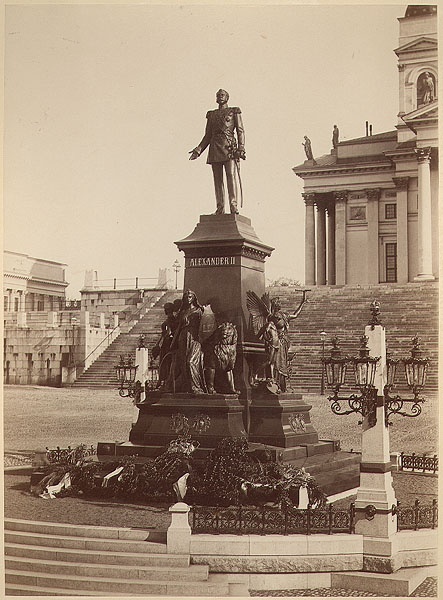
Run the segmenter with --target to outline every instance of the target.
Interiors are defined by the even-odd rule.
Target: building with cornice
[[[305,226],[305,284],[310,285],[329,285],[399,283],[435,280],[438,276],[438,91],[437,6],[408,6],[404,17],[399,19],[399,45],[395,52],[398,58],[399,86],[399,114],[395,130],[374,135],[369,130],[365,137],[339,142],[329,154],[305,162],[293,168],[294,173],[304,180]]]

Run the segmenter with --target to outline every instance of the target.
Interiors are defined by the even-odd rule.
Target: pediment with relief
[[[433,38],[425,37],[421,37],[406,44],[393,51],[399,56],[402,54],[414,52],[433,51],[437,52],[438,46],[437,40]]]
[[[425,119],[438,119],[438,101],[436,100],[431,103],[422,106],[417,109],[406,114],[402,114],[402,119],[409,122],[413,123]]]

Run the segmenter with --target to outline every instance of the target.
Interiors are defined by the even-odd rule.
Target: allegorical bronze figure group
[[[267,293],[260,298],[252,291],[247,292],[247,307],[251,316],[252,328],[257,337],[264,342],[266,358],[264,366],[267,370],[267,381],[274,383],[277,392],[284,392],[288,391],[290,341],[289,336],[289,322],[298,316],[307,300],[306,296],[307,290],[303,290],[302,300],[293,313],[289,314],[282,310],[280,299],[276,297],[271,299]]]
[[[236,327],[230,321],[218,324],[210,307],[200,305],[194,291],[186,290],[181,299],[172,303],[166,303],[164,307],[166,318],[161,327],[161,337],[153,349],[153,357],[159,359],[159,374],[158,391],[174,393],[212,394],[216,393],[239,394],[234,385],[234,369],[238,336]],[[306,301],[306,290],[304,290],[302,300],[293,313],[289,314],[283,311],[278,297],[270,299],[269,294],[265,294],[260,298],[252,291],[247,292],[247,307],[250,313],[252,330],[264,344],[266,358],[262,366],[265,375],[262,379],[273,386],[276,393],[288,391],[289,365],[289,323],[299,315]]]
[[[210,307],[200,305],[196,295],[192,290],[186,290],[181,299],[173,303],[167,303],[164,307],[166,318],[161,327],[161,336],[153,351],[153,357],[159,359],[159,391],[176,393],[181,392],[197,394],[209,393],[210,394],[218,393],[239,394],[235,389],[233,371],[236,358],[237,330],[231,322],[217,323]]]

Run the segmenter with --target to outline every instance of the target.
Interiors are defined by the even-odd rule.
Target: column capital
[[[342,190],[340,191],[334,191],[333,194],[334,198],[336,202],[346,202],[348,198],[348,191],[346,190]]]
[[[417,157],[417,159],[419,163],[424,162],[429,162],[431,158],[431,147],[427,147],[423,148],[416,148],[414,151]]]
[[[398,63],[397,65],[398,71],[402,72],[403,71],[405,70],[405,64]]]
[[[305,205],[308,206],[314,206],[316,198],[316,194],[314,193],[302,193],[302,196],[304,200]]]
[[[403,191],[407,190],[408,186],[409,178],[408,176],[405,176],[401,177],[394,177],[392,178],[394,183],[397,190]]]
[[[318,199],[316,201],[316,205],[317,211],[324,211],[327,207],[327,203],[325,200],[321,199],[322,200]]]
[[[368,200],[379,200],[380,198],[381,192],[380,188],[373,188],[371,189],[366,189],[365,191],[367,195]]]

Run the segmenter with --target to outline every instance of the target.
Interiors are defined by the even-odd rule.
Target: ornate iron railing
[[[46,457],[49,463],[53,464],[62,463],[74,464],[78,461],[85,458],[96,454],[96,450],[91,444],[90,448],[85,445],[80,445],[72,449],[69,445],[67,448],[62,448],[58,447],[54,449],[46,448]]]
[[[290,507],[283,509],[271,507],[246,507],[242,506],[225,508],[200,506],[194,506],[192,510],[192,533],[197,534],[209,533],[214,534],[232,534],[236,535],[253,534],[263,535],[276,534],[284,535],[295,534],[303,534],[308,535],[318,533],[328,534],[339,533],[355,533],[355,509],[353,503],[348,510],[339,510],[330,505],[323,509],[298,509]]]
[[[63,302],[62,306],[62,310],[69,311],[77,310],[80,311],[81,309],[81,300],[73,299],[65,299]]]
[[[425,454],[421,455],[417,455],[413,452],[411,455],[405,454],[402,452],[399,457],[399,468],[401,471],[408,470],[415,472],[431,473],[435,474],[438,470],[438,459],[437,455],[430,456]]]
[[[416,500],[413,506],[402,506],[398,504],[397,514],[398,518],[397,523],[397,530],[404,530],[435,529],[438,525],[438,503],[436,499],[434,499],[431,504],[421,505],[418,499]]]

